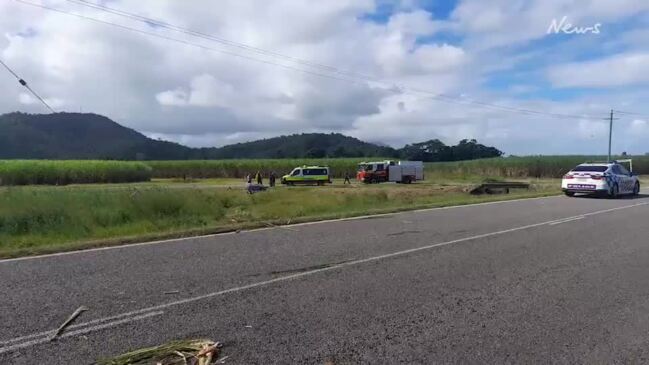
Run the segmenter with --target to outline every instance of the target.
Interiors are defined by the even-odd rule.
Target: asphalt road
[[[224,343],[225,364],[325,364],[464,363],[647,363],[649,359],[649,196],[618,200],[554,197],[393,214],[369,218],[300,225],[24,259],[0,261],[0,364],[84,364],[131,349],[176,339],[205,337]],[[52,343],[47,337],[81,304],[90,309]]]

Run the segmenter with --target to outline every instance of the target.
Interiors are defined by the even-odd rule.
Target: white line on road
[[[158,311],[172,307],[208,299],[227,294],[239,292],[276,283],[304,277],[319,273],[336,270],[342,268],[381,260],[405,255],[444,246],[515,232],[581,217],[582,218],[636,207],[649,205],[649,202],[628,205],[602,210],[565,218],[526,225],[457,239],[448,241],[371,257],[349,261],[342,263],[326,267],[289,275],[277,278],[241,286],[183,299],[141,309],[94,320],[84,323],[78,324],[79,327],[91,324],[109,321],[116,321],[111,323],[120,323],[120,319],[126,317],[132,317],[127,320],[134,320],[135,316],[143,315],[153,311]],[[43,336],[52,332],[51,330],[18,338],[21,339],[32,338]],[[4,341],[6,343],[19,341],[18,339]],[[7,348],[0,348],[0,353],[5,352]]]
[[[241,232],[252,232],[279,229],[286,227],[294,227],[319,224],[345,221],[349,221],[386,216],[391,216],[396,214],[400,214],[452,209],[490,205],[501,204],[524,201],[528,201],[552,198],[556,198],[559,196],[544,196],[546,197],[525,198],[495,201],[451,206],[411,210],[377,214],[325,220],[297,223],[272,227],[265,227],[246,230]],[[0,264],[12,262],[46,258],[51,257],[70,255],[99,251],[132,248],[143,246],[177,242],[196,239],[201,239],[236,234],[236,232],[222,232],[211,234],[176,238],[135,243],[130,243],[112,246],[84,249],[79,250],[14,258],[6,259],[0,259]]]
[[[126,317],[129,317],[129,315],[121,314],[123,315],[112,316],[100,318],[68,326],[65,330],[70,330],[75,329],[84,328],[89,326],[107,322],[112,321]],[[0,341],[0,346],[4,346],[8,344],[19,342],[40,337],[44,337],[49,338],[55,334],[56,330],[50,330],[14,338],[7,340]],[[136,314],[142,314],[148,311],[141,311]]]
[[[551,225],[556,225],[560,224],[574,221],[583,219],[586,217],[582,215],[574,217],[567,219],[561,220],[550,223],[548,224]]]
[[[120,320],[89,327],[74,331],[68,332],[63,334],[58,338],[64,338],[71,337],[99,330],[116,326],[123,324],[145,319],[155,316],[162,315],[164,311],[155,311]],[[22,338],[32,337],[36,339],[0,348],[0,354],[45,343],[50,342],[49,336],[37,336],[43,333],[30,336],[26,336]],[[55,331],[42,332],[50,334]],[[14,341],[5,341],[8,342],[16,342]],[[84,326],[88,324],[87,322]]]

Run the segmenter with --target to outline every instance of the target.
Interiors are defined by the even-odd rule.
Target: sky
[[[627,112],[614,115],[613,153],[646,154],[649,148],[649,0],[330,0],[326,1],[190,0],[0,0],[0,57],[57,111],[99,113],[149,136],[193,146],[218,146],[286,134],[316,132],[338,132],[367,141],[396,147],[436,138],[450,145],[471,137],[511,154],[605,154],[608,142],[608,117],[611,109]],[[5,70],[0,68],[0,113],[15,111],[42,113],[49,112]]]

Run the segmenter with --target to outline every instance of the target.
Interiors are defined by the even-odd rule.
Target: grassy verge
[[[384,184],[369,186],[335,184],[328,187],[280,187],[263,193],[248,195],[240,188],[224,188],[217,182],[203,186],[194,185],[177,189],[180,184],[167,181],[114,188],[90,187],[86,188],[64,187],[10,187],[0,189],[0,258],[70,250],[163,238],[178,237],[273,225],[392,212],[422,208],[467,204],[489,201],[553,195],[559,193],[558,184],[555,180],[535,180],[530,191],[514,192],[508,195],[472,196],[466,193],[469,183],[444,182],[406,185]]]

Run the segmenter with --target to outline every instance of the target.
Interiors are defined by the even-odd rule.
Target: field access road
[[[647,363],[649,356],[649,196],[617,200],[553,197],[411,212],[321,223],[305,224],[40,257],[0,261],[0,364],[84,364],[131,349],[183,338],[210,338],[224,343],[225,364],[322,364],[329,360],[335,364],[456,363]],[[80,305],[90,308],[55,341],[49,342],[49,335]]]

